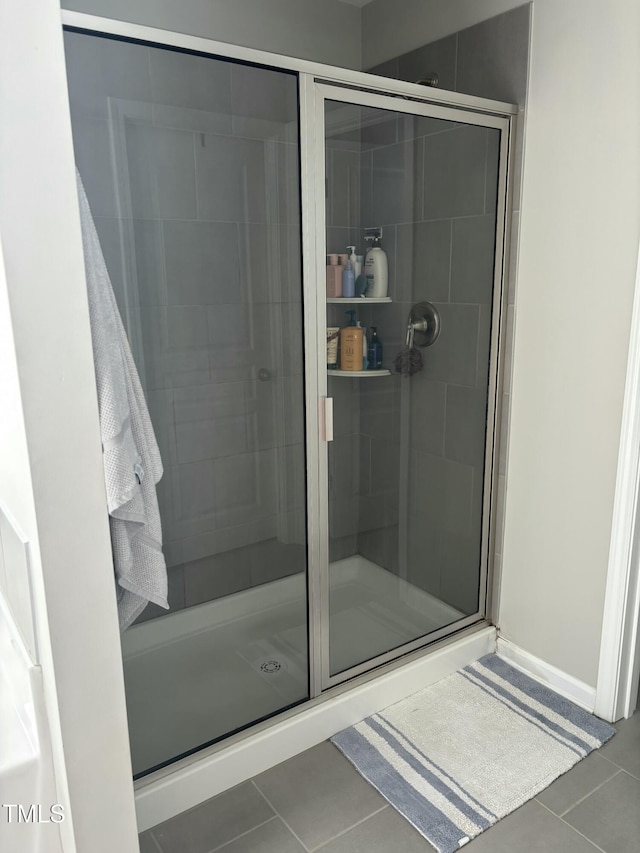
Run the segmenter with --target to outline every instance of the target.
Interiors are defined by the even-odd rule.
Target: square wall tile
[[[162,229],[162,223],[157,220],[132,220],[133,238],[133,243],[135,255],[135,267],[138,301],[141,306],[155,306],[166,305],[167,301],[166,281],[164,265],[164,251]]]
[[[151,48],[149,53],[152,97],[154,106],[154,119],[159,125],[221,133],[231,133],[231,110],[230,63],[210,57],[202,57],[162,48]]]
[[[445,455],[447,459],[473,466],[480,470],[483,468],[485,448],[487,412],[487,389],[448,385],[446,399]]]
[[[238,592],[251,586],[250,561],[250,552],[248,548],[240,548],[228,552],[214,555],[185,564],[184,573],[185,602],[188,607]]]
[[[491,305],[493,293],[495,249],[495,215],[484,215],[452,220],[453,240],[451,262],[451,301],[463,303],[479,303]]]
[[[458,37],[457,91],[516,104],[525,103],[529,46],[530,4],[526,4],[460,31]]]
[[[462,126],[449,132],[425,137],[424,172],[424,219],[430,219],[478,215],[484,212],[486,149],[486,128],[472,126]]]
[[[472,386],[476,384],[479,323],[479,305],[451,305],[440,303],[435,305],[440,315],[441,329],[438,340],[430,347],[422,351],[425,378],[451,384]]]
[[[373,225],[381,223],[395,224],[410,222],[422,219],[423,167],[423,139],[417,139],[373,150],[370,218]],[[425,181],[425,188],[429,185]],[[366,175],[365,169],[362,177]]]
[[[440,221],[422,222],[397,226],[396,299],[409,302],[416,302],[425,300],[435,302],[445,302],[449,300],[449,288],[451,257],[451,232],[452,224],[449,219]]]
[[[240,287],[238,237],[237,226],[231,223],[218,223],[187,221],[165,221],[163,225],[168,301],[169,305],[192,305],[199,306],[234,303],[243,301],[243,295]]]
[[[151,100],[149,69],[149,50],[146,46],[83,33],[63,32],[71,111],[75,121],[78,116],[108,119],[108,98],[117,98],[149,104]]]
[[[233,127],[234,135],[297,142],[298,132],[297,91],[296,76],[273,70],[238,64],[232,64],[231,68]]]
[[[222,222],[265,222],[267,214],[266,201],[266,154],[264,143],[259,140],[252,140],[208,134],[202,134],[195,145],[198,188],[198,214],[201,219]]]
[[[410,435],[409,440],[411,448],[442,456],[444,445],[446,390],[447,386],[443,383],[430,380],[421,372],[411,378],[410,401]],[[401,436],[401,441],[407,439]]]
[[[401,55],[398,59],[398,78],[405,81],[414,83],[431,73],[436,72],[439,78],[438,88],[454,91],[456,90],[456,69],[457,33],[427,44],[417,49]]]
[[[340,150],[329,151],[327,214],[327,225],[332,226],[352,227],[360,222],[360,156],[356,152]]]
[[[132,216],[139,218],[193,219],[197,216],[193,133],[180,130],[155,127],[150,124],[126,121],[125,125],[127,161],[129,175]]]

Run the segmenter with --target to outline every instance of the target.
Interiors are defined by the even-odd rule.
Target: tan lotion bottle
[[[355,309],[345,312],[350,318],[348,325],[343,328],[340,333],[340,369],[346,371],[363,371],[363,330],[356,325],[355,316]]]

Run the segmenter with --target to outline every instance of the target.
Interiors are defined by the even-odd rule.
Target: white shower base
[[[130,735],[134,773],[140,773],[308,697],[306,603],[305,577],[300,574],[135,625],[122,636]],[[358,554],[330,565],[330,654],[332,671],[338,672],[461,618],[465,615],[396,576]]]

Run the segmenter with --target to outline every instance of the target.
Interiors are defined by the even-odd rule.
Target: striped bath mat
[[[365,778],[441,853],[451,853],[536,795],[585,756],[611,738],[615,729],[510,666],[492,653],[435,684],[336,735],[332,740]]]

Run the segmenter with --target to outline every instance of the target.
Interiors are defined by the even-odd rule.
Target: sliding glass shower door
[[[158,487],[169,582],[169,613],[152,604],[121,638],[134,772],[140,775],[305,699],[309,694],[307,638],[305,437],[298,142],[299,138],[297,76],[287,73],[161,47],[76,32],[65,33],[75,152],[113,285],[147,399],[165,470]]]
[[[317,83],[315,88],[318,164],[325,167],[316,184],[326,187],[326,201],[317,206],[319,252],[317,264],[327,263],[326,320],[328,339],[340,328],[338,354],[332,356],[321,385],[332,402],[333,438],[327,445],[327,566],[321,608],[326,611],[322,684],[329,687],[482,618],[485,611],[496,370],[508,121],[499,118]],[[363,278],[350,285],[344,259],[354,245],[364,261]],[[348,324],[361,352],[352,358]],[[386,278],[376,255],[386,258]],[[336,282],[335,256],[342,254]]]

